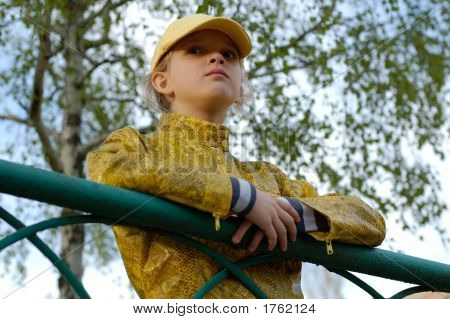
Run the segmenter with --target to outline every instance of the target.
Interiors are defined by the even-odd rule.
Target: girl
[[[153,135],[143,135],[130,126],[112,132],[99,148],[88,154],[86,161],[86,176],[94,181],[147,193],[181,203],[211,214],[215,219],[216,230],[220,229],[220,220],[233,216],[243,218],[242,223],[232,238],[233,243],[238,244],[253,223],[257,228],[248,251],[210,240],[195,238],[234,261],[247,257],[254,252],[265,235],[268,239],[268,249],[273,251],[278,241],[283,252],[288,248],[288,238],[295,241],[298,231],[307,232],[316,239],[325,242],[328,253],[333,254],[331,240],[371,246],[379,246],[385,237],[385,223],[382,216],[357,197],[332,193],[320,196],[308,181],[289,179],[276,165],[263,161],[241,161],[229,153],[229,129],[223,124],[228,111],[233,104],[240,108],[251,94],[247,85],[243,62],[251,50],[251,40],[242,26],[232,19],[201,14],[196,14],[179,19],[170,24],[156,46],[151,65],[152,72],[143,77],[144,94],[152,107],[151,98],[155,98],[157,107],[163,112]],[[130,280],[140,298],[189,298],[221,268],[215,261],[192,248],[160,235],[137,228],[114,225],[114,234]],[[301,260],[280,262],[249,267],[244,270],[270,298],[304,298],[300,288]],[[255,298],[236,278],[227,278],[207,294],[205,298]]]

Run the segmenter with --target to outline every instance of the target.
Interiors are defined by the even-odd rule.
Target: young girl
[[[223,124],[229,109],[233,104],[241,108],[249,94],[243,62],[252,49],[250,38],[240,24],[231,19],[200,14],[180,18],[170,24],[157,45],[151,64],[152,72],[144,77],[145,96],[156,98],[158,107],[163,113],[153,134],[143,135],[130,126],[112,132],[98,149],[89,153],[86,160],[86,176],[93,181],[147,193],[187,205],[211,214],[215,219],[216,230],[220,229],[220,220],[232,216],[243,217],[243,221],[231,240],[238,244],[253,223],[257,228],[248,250],[200,238],[193,237],[234,261],[247,257],[253,253],[265,235],[268,239],[268,250],[273,250],[279,240],[281,250],[286,251],[288,239],[295,241],[298,232],[309,232],[315,239],[326,242],[327,253],[332,254],[331,240],[370,246],[379,246],[385,237],[385,223],[382,216],[357,197],[332,193],[319,196],[313,186],[305,180],[290,179],[275,165],[265,161],[240,161],[229,152],[229,129]],[[114,225],[114,234],[131,283],[141,298],[189,298],[220,269],[219,264],[201,252],[158,234],[133,227]],[[304,298],[300,288],[301,260],[280,262],[249,267],[244,270],[270,298]],[[207,294],[205,298],[254,298],[253,294],[235,278],[231,277],[223,281]]]

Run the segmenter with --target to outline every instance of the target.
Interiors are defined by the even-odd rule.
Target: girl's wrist
[[[232,186],[232,194],[231,211],[235,213],[239,216],[246,216],[252,209],[256,201],[256,189],[254,185],[243,179],[234,177],[230,177]]]

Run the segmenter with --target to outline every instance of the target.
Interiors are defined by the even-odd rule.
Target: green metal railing
[[[376,248],[335,242],[333,246],[334,252],[331,256],[327,254],[324,243],[316,240],[306,233],[298,234],[296,242],[289,242],[288,250],[284,253],[277,247],[272,251],[267,251],[267,239],[263,240],[257,250],[262,254],[243,259],[234,263],[212,249],[195,240],[191,236],[199,237],[230,244],[237,248],[247,248],[254,234],[250,230],[238,245],[231,244],[230,239],[240,224],[240,219],[228,219],[221,222],[221,231],[215,231],[214,221],[210,215],[187,206],[146,194],[93,182],[83,179],[2,160],[0,160],[0,192],[85,212],[79,215],[48,219],[32,225],[26,226],[0,206],[0,217],[17,231],[0,240],[0,251],[18,241],[27,238],[50,260],[66,279],[80,298],[90,298],[80,281],[67,266],[36,234],[40,231],[65,225],[91,223],[101,223],[109,225],[125,225],[144,228],[164,235],[195,248],[211,257],[223,267],[192,297],[201,299],[216,285],[229,276],[235,276],[259,299],[268,297],[242,269],[249,266],[291,259],[317,264],[344,277],[360,287],[374,298],[384,298],[381,294],[349,271],[357,272],[417,285],[404,290],[388,298],[402,298],[413,293],[423,291],[441,291],[450,292],[450,265]]]

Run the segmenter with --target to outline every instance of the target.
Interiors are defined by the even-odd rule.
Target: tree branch
[[[110,132],[108,132],[94,139],[87,143],[80,146],[79,151],[79,155],[80,157],[85,158],[90,151],[94,149],[104,141],[110,134]]]
[[[112,133],[108,132],[81,146],[80,145],[79,153],[82,158],[85,158],[90,151],[93,150],[99,146],[99,145]],[[146,133],[150,130],[156,128],[156,124],[154,123],[147,126],[142,127],[137,129],[141,134],[145,134]]]
[[[24,110],[26,114],[29,114],[29,110],[27,106],[19,100],[17,102],[22,109]]]
[[[58,44],[55,48],[55,49],[51,51],[51,56],[57,55],[56,54],[64,49],[65,45],[65,41],[63,40],[61,40],[65,38],[62,35],[61,37],[63,38],[61,39],[60,39]]]
[[[0,114],[0,120],[6,120],[21,124],[32,127],[34,126],[32,120],[29,118],[21,118],[17,116],[13,115],[7,114],[4,115]],[[53,138],[59,142],[61,138],[60,133],[59,133],[52,129],[48,129]]]
[[[116,2],[118,3],[113,3],[111,2],[113,1],[110,0],[106,1],[102,8],[101,7],[98,11],[94,12],[85,19],[84,19],[80,25],[85,30],[90,28],[93,24],[96,18],[96,17],[105,15],[114,10],[129,2],[133,1],[131,0],[123,0]]]
[[[114,59],[109,58],[99,61],[95,61],[90,58],[91,57],[85,56],[85,57],[93,66],[84,74],[83,74],[81,78],[77,83],[77,85],[81,85],[98,67],[104,64],[110,63],[111,64],[119,62],[123,59],[128,59],[132,57],[133,56],[123,56],[113,55]]]
[[[104,100],[117,102],[119,103],[123,103],[126,102],[133,103],[135,102],[135,98],[127,97],[123,98],[113,97],[109,97],[105,95],[101,96],[95,97],[93,97],[89,99],[90,102],[101,101],[106,101]]]
[[[32,121],[28,118],[21,118],[14,115],[6,114],[4,115],[0,114],[0,119],[3,120],[7,120],[22,124],[29,126],[32,126]]]
[[[82,43],[84,50],[101,46],[101,45],[109,43],[111,40],[108,36],[108,32],[109,30],[106,25],[106,24],[105,20],[103,26],[102,34],[100,38],[96,40],[92,40],[84,39],[83,38]]]
[[[111,41],[105,31],[100,39],[94,40],[86,40],[88,39],[83,40],[83,45],[85,49],[86,50],[92,48],[101,46],[101,45],[109,43]]]
[[[31,98],[31,104],[29,111],[30,118],[42,144],[43,149],[46,161],[47,161],[52,169],[57,172],[63,172],[63,166],[55,151],[54,151],[49,138],[48,130],[43,123],[41,116],[41,109],[43,96],[44,78],[45,72],[48,66],[48,62],[51,56],[51,52],[49,34],[45,31],[40,31],[39,36],[39,50],[33,83],[33,94]],[[51,11],[46,13],[46,25],[50,25]]]
[[[53,100],[55,95],[57,92],[62,90],[63,88],[59,86],[56,86],[52,93],[49,96],[49,100],[51,101]]]
[[[322,26],[323,28],[323,17],[320,21],[315,24],[305,31],[300,34],[293,40],[289,42],[289,44],[284,45],[277,47],[277,51],[282,51],[287,52],[290,48],[298,46],[302,40],[304,40],[306,36],[317,30],[318,28]],[[249,78],[255,78],[264,76],[268,75],[268,73],[264,73],[260,75],[255,75],[255,73],[259,71],[264,65],[265,64],[261,64],[261,66],[255,69],[251,70],[251,72],[249,72]],[[275,58],[274,54],[269,54],[265,59],[266,61],[270,61]],[[333,3],[331,7],[331,11],[333,11],[335,7],[337,1],[333,1]],[[306,66],[313,64],[311,62],[307,62]],[[276,73],[283,72],[283,70],[281,70],[276,72]]]
[[[310,66],[314,63],[311,61],[302,61],[304,65],[298,65],[286,66],[281,69],[276,71],[272,71],[259,74],[253,74],[253,71],[248,73],[248,78],[249,80],[263,77],[280,73],[287,73],[294,70],[297,70],[305,68]]]
[[[92,27],[97,17],[102,17],[103,21],[103,25],[101,37],[99,39],[93,40],[83,39],[81,43],[83,53],[90,48],[95,48],[115,41],[109,38],[109,33],[111,22],[111,18],[109,15],[110,12],[115,10],[128,2],[132,0],[123,0],[113,4],[111,0],[107,0],[101,9],[93,13],[85,19],[81,21],[80,26],[85,32]]]

